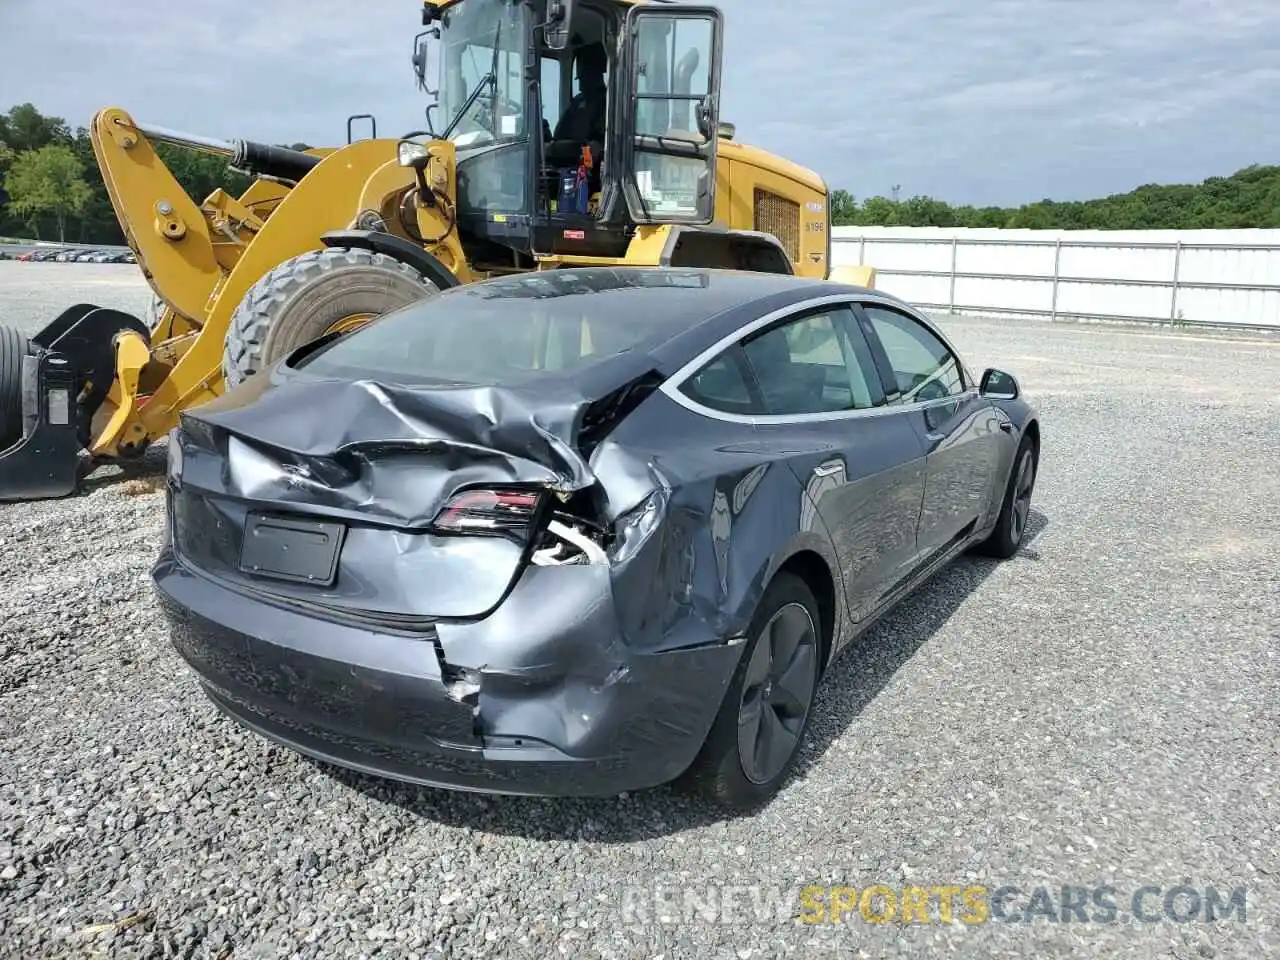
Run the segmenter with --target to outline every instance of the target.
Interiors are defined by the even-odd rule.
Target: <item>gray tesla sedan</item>
[[[165,543],[152,573],[177,647],[219,709],[261,735],[332,764],[420,784],[501,793],[598,796],[677,780],[733,808],[765,801],[785,782],[807,728],[817,687],[836,654],[889,607],[967,549],[1011,557],[1025,533],[1040,450],[1040,423],[1013,376],[993,369],[976,378],[935,325],[908,305],[877,291],[787,276],[666,268],[549,271],[457,287],[385,316],[355,332],[316,341],[212,403],[187,412],[170,439]]]

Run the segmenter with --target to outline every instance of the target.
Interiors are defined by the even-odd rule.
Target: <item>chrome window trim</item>
[[[747,425],[779,425],[851,420],[926,410],[975,398],[979,395],[959,354],[945,336],[927,319],[896,298],[868,293],[844,293],[811,298],[771,312],[738,328],[701,352],[677,370],[659,389],[670,399],[694,413],[714,420]],[[788,317],[800,315],[820,307],[836,305],[851,308],[860,303],[871,303],[895,309],[920,322],[945,345],[955,359],[964,377],[966,389],[960,393],[935,400],[907,405],[888,405],[866,409],[825,412],[808,414],[748,415],[728,413],[704,406],[688,396],[680,389],[686,381],[726,350],[760,330]]]

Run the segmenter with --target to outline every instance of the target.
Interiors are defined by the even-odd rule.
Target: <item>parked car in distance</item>
[[[792,772],[820,684],[840,650],[903,597],[970,548],[1010,558],[1024,539],[1040,453],[1040,422],[1013,375],[992,369],[976,377],[936,326],[917,310],[879,291],[787,276],[671,268],[609,268],[536,273],[460,286],[303,349],[216,400],[185,412],[169,443],[166,538],[152,573],[174,644],[219,709],[256,733],[326,762],[406,781],[464,790],[551,795],[611,794],[675,781],[735,810],[769,799]]]

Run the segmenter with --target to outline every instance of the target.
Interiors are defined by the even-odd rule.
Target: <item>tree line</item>
[[[926,195],[899,201],[876,195],[859,202],[848,190],[833,190],[831,204],[834,225],[859,225],[1076,229],[1170,229],[1280,227],[1280,166],[1253,165],[1226,177],[1212,177],[1199,184],[1144,185],[1131,192],[1091,200],[1060,202],[1046,199],[1014,208],[954,206]],[[87,128],[71,129],[63,118],[43,115],[32,103],[23,103],[0,115],[0,237],[17,237],[99,244],[121,244],[123,238],[92,150]],[[186,192],[198,202],[220,186],[236,196],[248,187],[250,179],[230,169],[225,158],[157,143],[156,150]],[[294,149],[306,149],[306,144],[293,144]]]
[[[88,131],[84,126],[73,130],[63,118],[43,115],[32,103],[23,103],[0,115],[0,237],[25,238],[108,245],[125,243],[96,161]],[[185,191],[199,202],[220,186],[236,196],[243,192],[252,180],[230,168],[225,158],[163,144],[155,144],[156,151]],[[305,144],[294,144],[294,148],[305,149]]]
[[[1226,177],[1211,177],[1199,184],[1144,185],[1130,192],[1091,200],[1062,202],[1046,199],[1014,208],[955,206],[924,195],[898,201],[875,195],[860,203],[846,190],[832,192],[832,215],[835,225],[922,226],[1052,229],[1185,229],[1280,228],[1280,166],[1252,165]]]

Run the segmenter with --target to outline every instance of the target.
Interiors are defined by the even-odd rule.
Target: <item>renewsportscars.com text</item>
[[[1142,923],[1246,922],[1248,906],[1246,888],[1151,883],[1124,890],[1110,885],[1004,883],[999,885],[958,884],[904,885],[899,884],[778,886],[774,885],[670,882],[621,889],[622,922],[629,924],[737,924],[794,922],[809,925],[857,923],[888,924],[1082,923],[1087,924]]]

